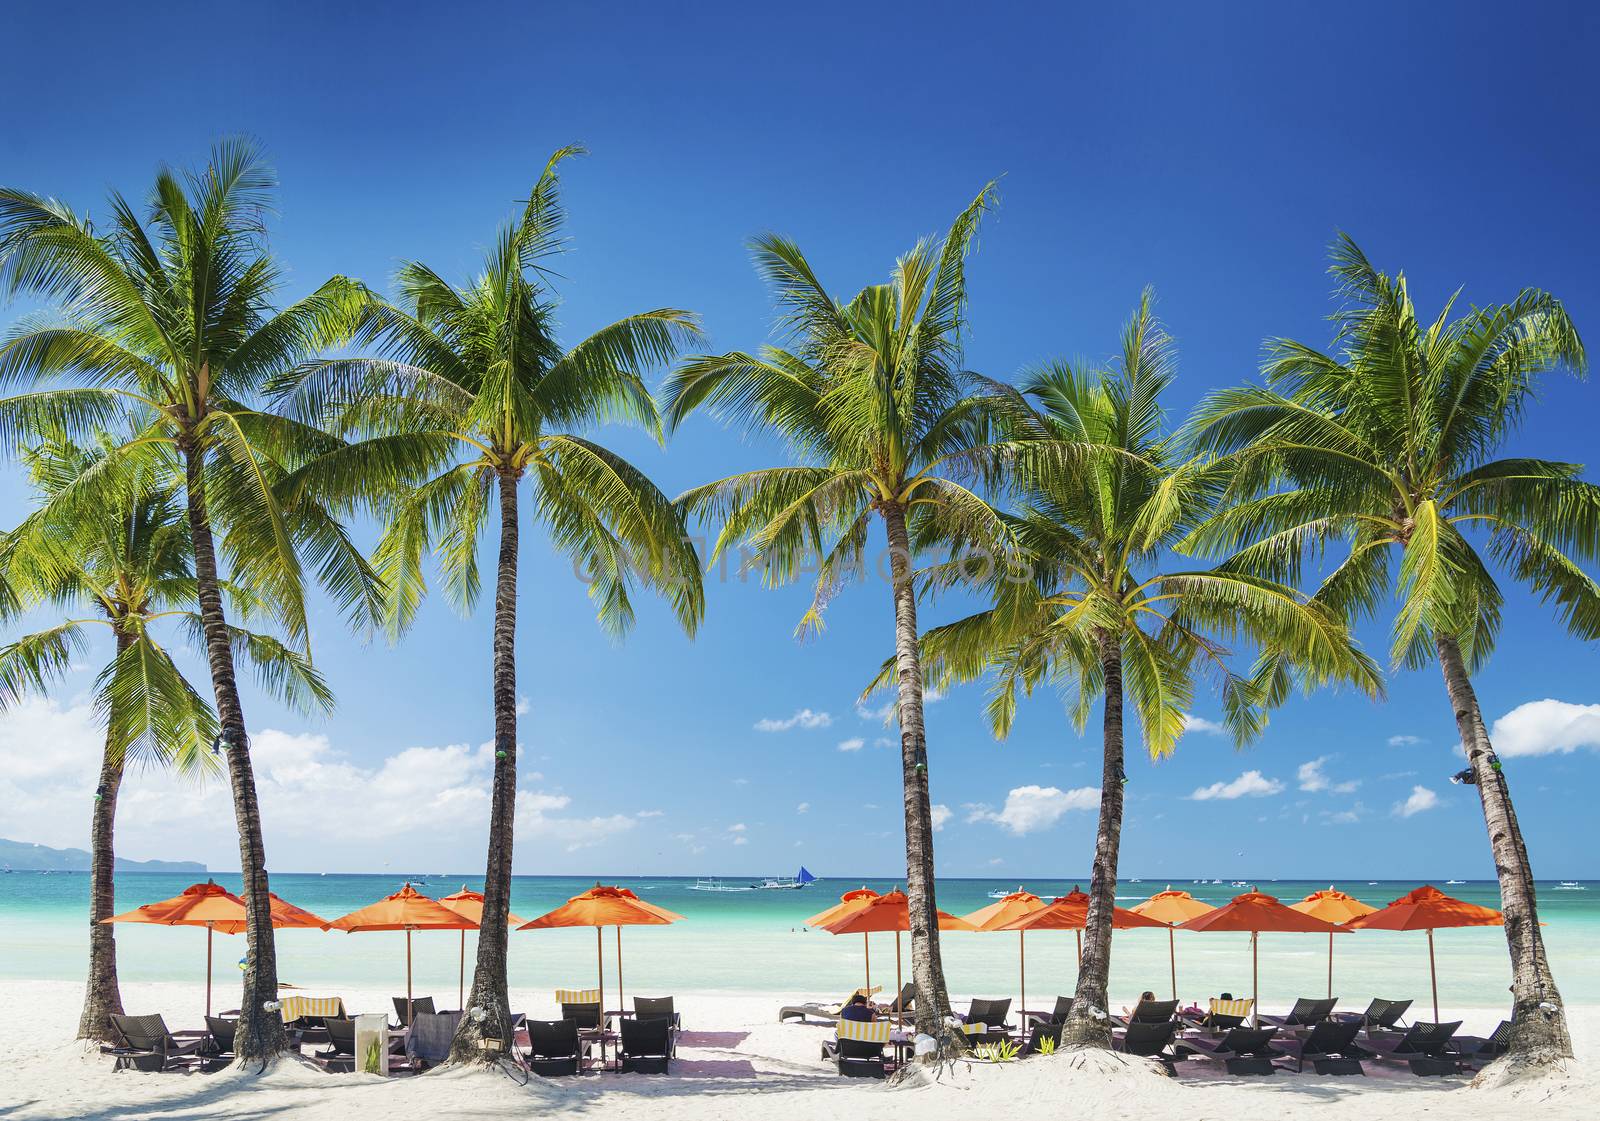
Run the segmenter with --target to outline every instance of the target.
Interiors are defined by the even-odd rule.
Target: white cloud
[[[1390,747],[1404,747],[1418,745],[1427,742],[1424,738],[1408,734],[1397,734],[1389,737],[1387,741]]]
[[[824,711],[815,711],[804,707],[787,718],[764,718],[756,722],[754,726],[755,730],[763,732],[784,732],[797,728],[809,730],[831,726],[832,716]]]
[[[428,838],[429,853],[443,866],[469,867],[481,862],[494,760],[492,744],[409,747],[371,762],[346,756],[326,735],[265,729],[252,733],[251,746],[269,858],[274,868],[379,869],[393,857],[392,843],[383,839],[414,830]],[[28,699],[0,716],[0,835],[60,847],[87,847],[88,805],[97,777],[102,735],[90,704]],[[220,870],[238,866],[230,791],[222,779],[199,783],[157,768],[130,768],[118,804],[118,853],[136,859],[198,860]],[[518,843],[580,847],[598,844],[636,826],[631,815],[573,816],[570,796],[523,787],[516,794]],[[349,820],[357,797],[361,818],[385,822],[385,831],[369,840],[370,831],[344,831],[333,850],[326,845],[328,822]],[[523,782],[540,782],[538,772],[524,771]]]
[[[804,814],[808,812],[810,808],[810,802],[802,802],[797,805],[795,813],[800,814]]]
[[[749,844],[748,837],[741,835],[734,837],[734,838],[732,843],[736,846],[741,846]]]
[[[1029,784],[1009,790],[1004,806],[997,812],[974,804],[968,817],[968,821],[986,821],[999,825],[1015,835],[1022,835],[1051,827],[1070,811],[1098,808],[1100,797],[1099,788],[1085,787],[1064,791],[1054,786],[1044,787]]]
[[[642,810],[637,812],[636,817],[643,819],[656,818],[664,816],[664,811],[657,809],[653,810]]]
[[[1224,735],[1228,733],[1225,725],[1191,714],[1183,714],[1183,728],[1185,732],[1200,733],[1214,735]]]
[[[1395,805],[1393,812],[1399,817],[1408,817],[1434,808],[1438,803],[1438,797],[1435,792],[1420,785],[1414,785],[1410,794],[1406,800]]]
[[[1553,753],[1570,754],[1582,748],[1600,751],[1600,704],[1575,704],[1549,699],[1521,704],[1494,722],[1490,733],[1496,752],[1503,757],[1544,755]]]
[[[841,752],[856,752],[861,750],[865,745],[865,740],[859,737],[855,737],[840,742],[837,746],[837,750]]]
[[[1327,776],[1323,769],[1325,763],[1332,757],[1322,756],[1298,766],[1297,777],[1300,790],[1310,792],[1328,791],[1337,794],[1353,793],[1361,784],[1361,780],[1349,780],[1336,783]]]
[[[526,695],[519,695],[516,700],[515,709],[516,715],[520,717],[528,714],[531,709],[531,702]]]
[[[733,833],[742,833],[747,831],[747,825],[741,822],[733,824],[728,827],[728,832]]]
[[[945,804],[932,804],[931,809],[931,819],[933,831],[940,831],[953,815],[953,811]]]
[[[1189,797],[1193,800],[1231,800],[1247,796],[1255,797],[1275,795],[1283,791],[1284,785],[1280,780],[1264,778],[1259,770],[1249,770],[1230,782],[1218,782],[1196,789]]]
[[[1362,803],[1358,802],[1347,810],[1329,813],[1326,816],[1329,823],[1336,824],[1355,824],[1361,820],[1365,812],[1365,808]]]
[[[893,697],[874,708],[862,702],[857,702],[855,709],[860,719],[888,723],[898,716],[898,699]],[[923,701],[925,706],[937,703],[943,699],[945,695],[939,691],[931,688],[924,691]]]

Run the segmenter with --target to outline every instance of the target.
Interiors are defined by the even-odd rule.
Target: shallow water
[[[808,931],[803,922],[861,880],[825,879],[803,891],[696,892],[688,878],[607,878],[687,917],[683,923],[623,931],[624,979],[628,993],[747,991],[814,995],[843,994],[864,979],[863,938]],[[0,874],[0,979],[79,979],[86,959],[88,874]],[[277,934],[280,976],[312,993],[335,993],[343,986],[404,986],[405,935],[287,930]],[[1413,997],[1420,1010],[1430,1002],[1426,935],[1357,931],[1335,939],[1334,992],[1361,1008],[1370,996]],[[1600,1005],[1600,881],[1576,892],[1541,884],[1540,907],[1552,964],[1565,1001]],[[1469,928],[1436,933],[1441,1010],[1505,1004],[1510,977],[1503,933],[1497,928]],[[545,994],[557,987],[593,987],[596,974],[596,933],[591,929],[512,932],[510,966],[514,991]],[[120,974],[125,981],[202,981],[206,936],[204,930],[125,924],[117,928]],[[1176,933],[1178,995],[1199,1001],[1224,989],[1243,995],[1251,990],[1249,935]],[[951,992],[998,996],[1017,993],[1019,948],[1015,933],[949,933],[942,941]],[[1321,935],[1265,934],[1259,949],[1262,1005],[1277,1008],[1299,995],[1322,995],[1327,989],[1328,940]],[[330,920],[399,889],[400,882],[390,875],[275,874],[272,889],[285,898]],[[1164,995],[1171,990],[1168,935],[1158,929],[1117,933],[1112,968],[1112,1004],[1131,1003],[1145,987]],[[1034,1008],[1072,987],[1075,962],[1073,934],[1046,931],[1026,937],[1027,1002]],[[438,995],[441,1007],[455,1004],[462,939],[457,932],[418,932],[412,935],[416,993]],[[525,919],[541,914],[595,883],[592,877],[516,877],[511,908]],[[117,877],[118,910],[173,896],[191,883],[190,877],[133,872]],[[990,890],[1015,889],[1015,880],[942,880],[937,887],[940,908],[962,915],[987,904]],[[215,936],[215,976],[219,994],[231,991],[244,938]],[[896,940],[881,933],[871,937],[872,983],[893,990]],[[1339,881],[1332,885],[1380,907],[1416,883]],[[1494,883],[1439,884],[1440,889],[1472,903],[1498,905]],[[1285,880],[1259,883],[1259,888],[1291,903],[1329,883]],[[1212,904],[1222,904],[1241,890],[1228,884],[1173,884]],[[423,893],[438,896],[478,882],[466,877],[441,875],[414,882]],[[1152,881],[1119,885],[1118,904],[1128,906],[1168,885]],[[616,931],[603,933],[607,992],[616,992]],[[1035,881],[1023,886],[1047,899],[1074,886],[1070,881]],[[237,891],[237,875],[217,874],[217,882]],[[473,934],[464,940],[470,981]],[[868,886],[887,891],[894,882],[867,880]]]

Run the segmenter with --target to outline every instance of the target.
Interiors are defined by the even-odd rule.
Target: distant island
[[[73,848],[59,849],[37,844],[0,838],[0,868],[8,867],[14,871],[90,871],[92,854],[84,850]],[[118,857],[115,861],[115,870],[119,872],[149,872],[183,874],[201,874],[208,871],[203,863],[191,861],[134,860]]]

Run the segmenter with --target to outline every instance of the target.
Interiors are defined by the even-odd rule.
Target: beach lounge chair
[[[1010,1010],[1011,998],[993,1000],[975,999],[971,1002],[967,1014],[962,1018],[967,1025],[982,1023],[986,1026],[989,1035],[1008,1034],[1013,1029],[1006,1022]]]
[[[670,1026],[669,1043],[671,1056],[675,1057],[678,1036],[681,1030],[681,1016],[675,1009],[673,996],[659,998],[641,997],[634,998],[634,1013],[636,1018],[641,1020],[654,1018],[667,1020]]]
[[[1074,997],[1066,996],[1057,996],[1053,1010],[1048,1014],[1041,1012],[1022,1012],[1020,1015],[1025,1022],[1043,1023],[1059,1025],[1065,1023],[1074,1002]]]
[[[1112,1017],[1113,1025],[1119,1027],[1127,1027],[1134,1023],[1147,1024],[1159,1024],[1172,1021],[1179,1003],[1177,1000],[1141,1000],[1135,1007],[1128,1018]]]
[[[1241,1027],[1251,1014],[1254,1004],[1253,998],[1211,998],[1208,1003],[1208,1011],[1193,1023],[1195,1027],[1211,1031],[1224,1032]]]
[[[1332,1018],[1341,1022],[1356,1022],[1365,1030],[1392,1030],[1398,1027],[1403,1016],[1413,1004],[1412,1000],[1392,1001],[1380,998],[1374,998],[1364,1013],[1336,1013]]]
[[[881,991],[881,987],[875,986],[871,988],[857,988],[845,1000],[833,1005],[826,1005],[814,1002],[781,1007],[779,1017],[781,1023],[793,1018],[797,1018],[803,1022],[813,1019],[826,1023],[836,1022],[844,1005],[857,994],[863,995],[869,998]]]
[[[584,1061],[589,1056],[589,1046],[581,1041],[576,1022],[566,1019],[553,1021],[526,1021],[529,1043],[526,1065],[536,1074],[548,1077],[581,1074]]]
[[[1448,1053],[1459,1056],[1464,1064],[1473,1069],[1477,1069],[1508,1051],[1512,1022],[1504,1019],[1488,1037],[1454,1035],[1446,1049]]]
[[[1330,1017],[1339,998],[1298,998],[1289,1013],[1284,1016],[1264,1015],[1259,1018],[1261,1024],[1282,1027],[1312,1027],[1326,1020]]]
[[[1460,1073],[1465,1066],[1459,1057],[1447,1049],[1461,1022],[1433,1023],[1415,1020],[1404,1033],[1368,1032],[1362,1044],[1372,1057],[1381,1061],[1407,1064],[1415,1075],[1442,1075]]]
[[[602,1020],[601,1007],[602,996],[599,990],[575,990],[557,989],[554,996],[561,1009],[561,1019],[573,1019],[581,1031],[599,1031],[610,1026]]]
[[[1051,1041],[1055,1049],[1060,1049],[1063,1023],[1058,1021],[1049,1023],[1035,1020],[1018,1058],[1021,1058],[1040,1053],[1042,1043],[1047,1039]]]
[[[111,1014],[111,1022],[122,1042],[121,1046],[101,1047],[102,1053],[116,1055],[115,1070],[130,1069],[147,1072],[155,1072],[193,1069],[201,1061],[202,1051],[209,1039],[209,1033],[197,1032],[171,1033],[161,1015],[128,1016]]]
[[[673,1033],[671,1022],[663,1017],[622,1019],[620,1023],[620,1044],[619,1051],[621,1070],[626,1073],[668,1074],[671,1060],[671,1037]]]
[[[1272,1042],[1279,1031],[1278,1027],[1250,1028],[1235,1026],[1217,1037],[1191,1036],[1184,1039],[1180,1046],[1205,1060],[1223,1063],[1228,1073],[1234,1075],[1271,1075],[1275,1069],[1273,1060],[1283,1054]]]
[[[1313,1026],[1307,1035],[1276,1039],[1273,1044],[1285,1053],[1285,1059],[1279,1062],[1287,1069],[1292,1062],[1295,1072],[1302,1072],[1306,1061],[1310,1060],[1316,1073],[1320,1075],[1365,1075],[1361,1060],[1367,1053],[1354,1042],[1360,1029],[1359,1023],[1341,1023],[1330,1019]]]
[[[234,1061],[234,1042],[238,1020],[207,1015],[205,1019],[208,1037],[202,1051],[203,1056],[202,1071],[213,1072],[224,1068]]]
[[[903,1016],[910,1012],[914,1003],[915,995],[915,984],[906,982],[895,999],[881,1008],[883,1013],[890,1016]]]
[[[353,1018],[325,1017],[323,1026],[327,1033],[328,1048],[313,1052],[312,1058],[324,1069],[330,1071],[355,1071],[355,1022]]]
[[[410,1003],[413,1014],[418,1015],[429,1015],[436,1014],[433,997],[414,997]],[[410,1026],[408,1015],[408,1004],[406,996],[392,997],[397,1022],[400,1027],[406,1027]]]
[[[1124,1032],[1114,1035],[1114,1049],[1132,1055],[1152,1058],[1161,1063],[1169,1075],[1176,1075],[1175,1063],[1182,1057],[1173,1050],[1173,1043],[1179,1024],[1169,1019],[1164,1022],[1131,1021]]]
[[[888,1073],[890,1066],[885,1050],[890,1041],[893,1024],[887,1020],[869,1021],[840,1020],[837,1024],[836,1038],[824,1043],[823,1058],[834,1061],[840,1076],[884,1079]]]
[[[404,1050],[409,1068],[417,1073],[443,1063],[448,1057],[452,1042],[463,1013],[457,1012],[434,1013],[417,1010],[405,1039]]]

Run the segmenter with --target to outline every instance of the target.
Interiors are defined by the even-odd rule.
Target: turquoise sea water
[[[623,931],[624,976],[629,994],[754,991],[791,995],[841,995],[863,981],[863,938],[804,930],[803,920],[863,881],[832,877],[802,891],[696,892],[688,879],[651,877],[611,880],[687,917],[670,927],[635,927]],[[87,874],[0,874],[0,982],[17,979],[80,980],[86,958]],[[404,989],[405,935],[288,930],[277,934],[280,976],[314,994],[334,994],[344,987]],[[1334,990],[1361,1007],[1371,995],[1429,1000],[1425,935],[1358,932],[1336,938]],[[1600,1005],[1600,882],[1586,882],[1582,891],[1541,884],[1541,915],[1555,972],[1567,1003]],[[1503,934],[1497,927],[1437,932],[1441,1009],[1494,1009],[1506,1003],[1509,970]],[[555,988],[594,985],[597,935],[586,929],[512,932],[510,966],[514,994],[547,994]],[[206,933],[199,929],[121,925],[117,933],[122,980],[203,982]],[[1251,990],[1248,935],[1177,933],[1178,992],[1186,999]],[[952,994],[999,996],[1017,992],[1017,935],[949,933],[942,942]],[[1270,1007],[1326,990],[1328,944],[1322,935],[1262,935],[1260,981],[1263,1004]],[[400,888],[394,876],[275,874],[271,885],[281,896],[330,920]],[[1141,989],[1169,990],[1169,939],[1164,932],[1139,930],[1115,935],[1112,1003],[1131,1002]],[[1075,974],[1074,936],[1069,932],[1036,932],[1025,940],[1029,1005],[1070,990]],[[456,932],[418,932],[412,936],[416,991],[454,1006],[461,938]],[[595,883],[593,878],[517,877],[513,889],[512,910],[526,919],[538,916]],[[158,874],[120,874],[116,904],[121,911],[179,893],[192,879]],[[940,908],[963,915],[989,903],[988,892],[1018,887],[1014,880],[946,880],[937,885]],[[215,978],[221,993],[233,985],[244,938],[217,935]],[[872,935],[872,983],[890,990],[894,982],[894,937]],[[1332,885],[1380,906],[1416,884],[1351,880]],[[1470,902],[1498,905],[1493,882],[1438,883],[1439,888]],[[1289,903],[1328,882],[1272,881],[1257,886]],[[1224,884],[1173,884],[1215,905],[1243,890]],[[437,876],[418,883],[418,890],[438,897],[477,881],[462,876]],[[1125,907],[1168,885],[1164,882],[1121,883],[1118,902]],[[616,932],[604,933],[607,991],[615,992]],[[1071,881],[1034,881],[1023,886],[1047,899],[1074,886]],[[215,880],[237,891],[238,877],[219,873]],[[866,885],[887,891],[895,882],[868,879]],[[466,935],[469,981],[474,940]]]

